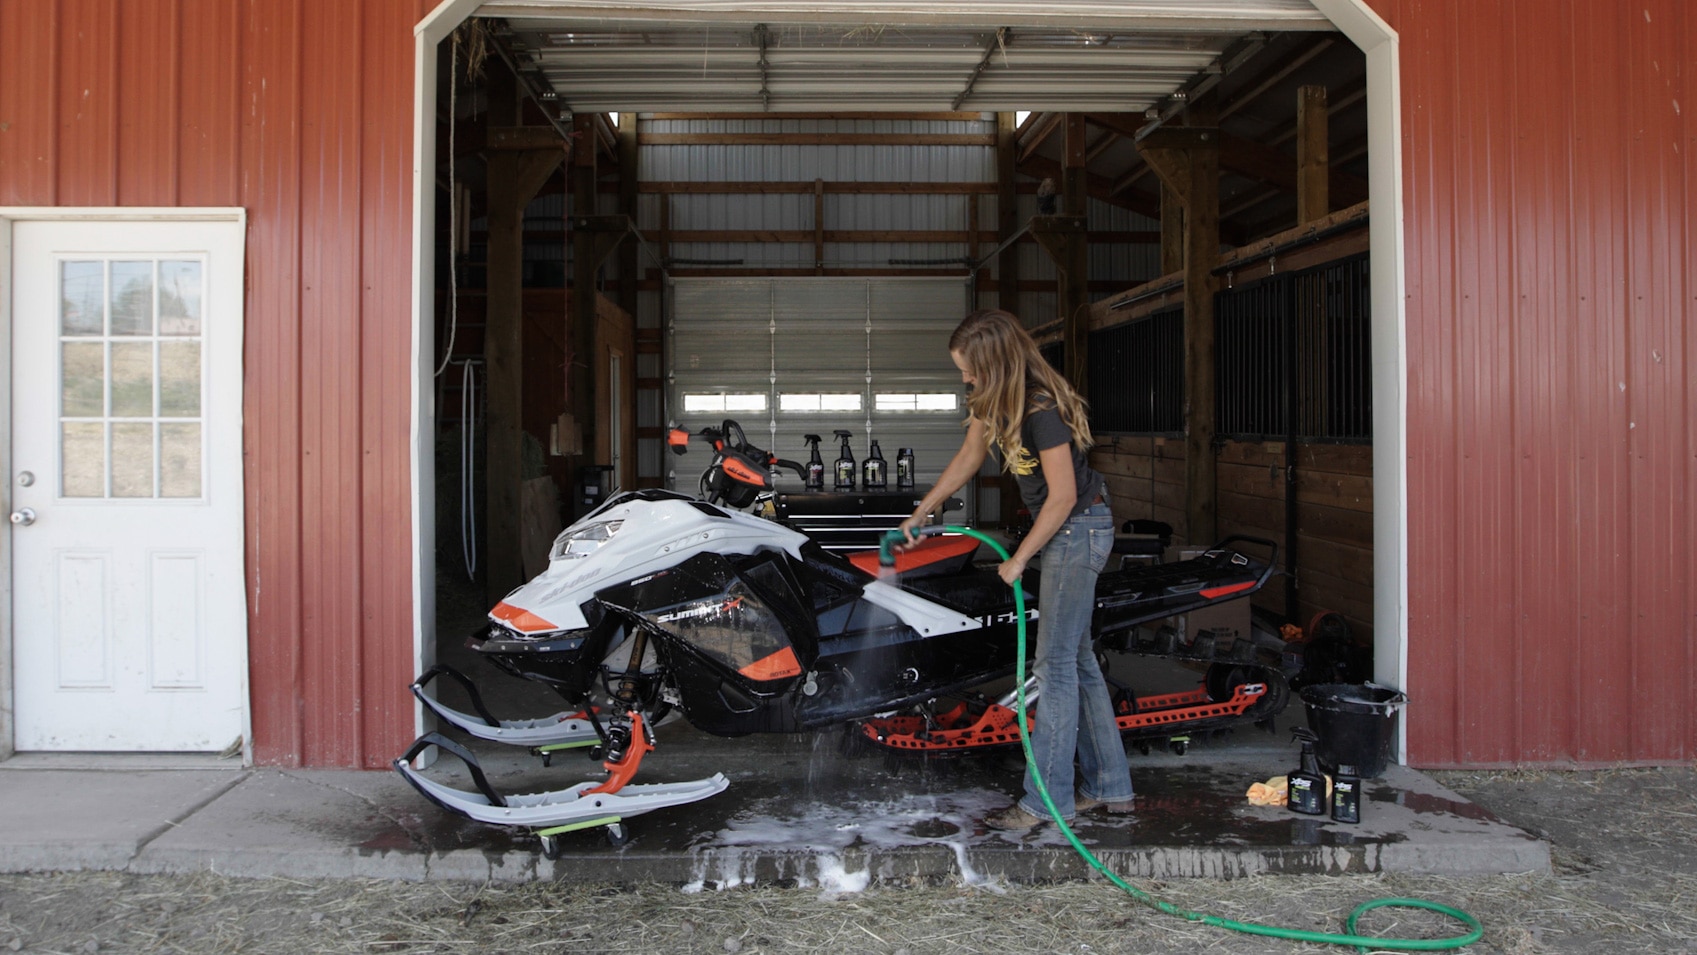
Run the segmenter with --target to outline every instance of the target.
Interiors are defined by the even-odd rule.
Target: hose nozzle
[[[893,568],[896,562],[894,548],[905,542],[905,536],[901,530],[893,529],[886,532],[880,540],[879,549],[879,566],[886,568]]]

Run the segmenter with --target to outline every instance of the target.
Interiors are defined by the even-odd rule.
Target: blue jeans
[[[1110,695],[1092,649],[1091,623],[1096,581],[1113,548],[1113,520],[1106,501],[1092,506],[1069,519],[1041,551],[1041,577],[1035,666],[1038,694],[1031,739],[1033,758],[1053,803],[1064,819],[1075,816],[1074,752],[1078,755],[1077,793],[1108,802],[1129,801],[1134,795],[1123,744],[1115,722]],[[1047,819],[1048,813],[1029,770],[1021,805],[1028,811]]]

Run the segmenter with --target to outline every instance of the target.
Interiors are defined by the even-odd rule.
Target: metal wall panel
[[[1407,327],[1409,475],[1409,760],[1423,766],[1685,762],[1697,754],[1697,458],[1697,335],[1691,283],[1697,264],[1692,232],[1697,134],[1690,116],[1697,13],[1680,1],[1538,4],[1447,0],[1373,0],[1400,36],[1408,294]]]
[[[248,210],[245,383],[246,520],[250,655],[255,759],[262,764],[382,767],[412,736],[412,706],[402,689],[411,677],[412,603],[410,553],[411,145],[412,29],[434,0],[391,0],[355,5],[323,0],[43,0],[0,7],[0,204],[54,206],[242,206]]]

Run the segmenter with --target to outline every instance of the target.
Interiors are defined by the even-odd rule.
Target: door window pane
[[[61,333],[66,336],[102,335],[104,329],[104,262],[66,261],[61,263]]]
[[[201,425],[197,423],[161,423],[160,428],[160,496],[167,498],[195,498],[201,496]]]
[[[197,417],[200,412],[201,347],[199,341],[166,341],[160,343],[160,416],[165,417]]]
[[[115,422],[112,426],[112,454],[111,497],[121,498],[154,497],[154,460],[153,425],[149,423]]]
[[[62,424],[62,497],[104,497],[106,471],[104,425],[100,423],[69,422]]]
[[[99,418],[104,415],[104,390],[106,378],[104,363],[104,344],[99,342],[65,342],[62,347],[61,384],[62,389],[61,415],[68,418],[83,417]]]
[[[188,335],[201,335],[202,265],[197,261],[167,261],[159,262],[159,334],[163,336]]]
[[[113,261],[111,265],[111,335],[118,336],[151,335],[153,331],[154,286],[153,279],[154,266],[152,262]]]
[[[111,346],[111,416],[116,417],[150,417],[153,413],[153,346],[151,342],[113,342]]]

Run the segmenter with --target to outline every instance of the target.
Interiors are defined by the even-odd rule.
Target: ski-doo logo
[[[713,601],[700,604],[670,613],[657,616],[656,621],[660,623],[669,623],[682,620],[731,612],[742,606],[744,598],[739,596],[720,601]]]
[[[981,627],[986,628],[999,625],[1006,625],[1015,623],[1018,616],[1016,612],[1010,611],[1005,613],[982,616],[978,618]],[[1025,610],[1025,618],[1029,621],[1038,619],[1039,614],[1037,608],[1033,607]]]

